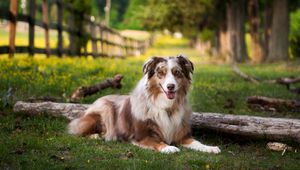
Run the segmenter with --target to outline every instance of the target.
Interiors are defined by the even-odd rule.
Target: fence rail
[[[35,0],[29,0],[29,9],[28,14],[17,13],[17,0],[10,0],[10,9],[0,9],[0,19],[9,20],[9,44],[4,46],[0,46],[0,54],[9,54],[11,58],[16,53],[28,53],[31,55],[37,54],[56,55],[60,56],[65,55],[69,55],[73,56],[77,55],[84,56],[90,55],[94,57],[123,57],[133,55],[138,55],[144,53],[147,48],[151,45],[153,36],[146,40],[138,40],[123,36],[118,32],[106,26],[91,20],[91,17],[82,12],[76,10],[71,4],[65,3],[61,0],[43,0],[41,4],[37,4]],[[15,40],[16,34],[16,26],[19,21],[28,23],[29,27],[28,46],[16,46]],[[35,25],[43,29],[45,37],[45,48],[39,48],[35,46]],[[75,45],[74,43],[75,37],[84,37],[91,41],[91,50],[87,51],[87,44],[83,49],[75,50]],[[50,48],[49,30],[57,30],[57,43],[56,48]],[[75,16],[80,18],[84,24],[84,28],[89,34],[83,32],[74,25]],[[56,22],[49,22],[49,8],[53,8],[56,5]],[[69,44],[67,48],[64,48],[63,41],[63,32],[67,33],[69,40]],[[68,14],[68,24],[63,24],[63,15],[65,15]],[[38,12],[42,15],[42,20],[35,18]]]

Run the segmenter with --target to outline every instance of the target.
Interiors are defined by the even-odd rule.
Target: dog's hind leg
[[[101,119],[100,123],[97,123],[96,129],[100,129],[98,131],[101,137],[102,137],[107,141],[115,140],[117,139],[116,130],[115,125],[116,127],[116,118],[117,120],[116,113],[116,109],[114,103],[110,101],[103,98],[100,98],[86,111],[85,116],[96,114],[98,114],[99,115]]]
[[[100,114],[92,113],[85,115],[82,117],[75,119],[70,122],[68,126],[68,130],[69,134],[72,134],[80,136],[86,136],[97,133],[100,134],[104,132],[105,132],[105,128],[103,125]]]

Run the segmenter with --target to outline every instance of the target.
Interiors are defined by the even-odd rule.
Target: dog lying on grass
[[[192,75],[194,68],[193,64],[186,56],[178,55],[180,56],[166,58],[158,57],[153,57],[146,62],[143,67],[143,71],[144,75],[130,95],[111,95],[100,98],[93,103],[87,110],[83,116],[70,122],[68,129],[69,133],[82,136],[88,136],[94,134],[98,134],[106,140],[119,140],[131,142],[133,144],[141,147],[155,150],[164,153],[172,153],[181,151],[177,146],[180,145],[184,147],[199,151],[211,153],[220,153],[219,147],[205,145],[191,137],[190,116],[192,112],[187,100],[187,96],[191,83]]]

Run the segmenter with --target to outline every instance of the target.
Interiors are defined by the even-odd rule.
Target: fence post
[[[62,32],[63,28],[62,21],[63,10],[61,2],[61,0],[58,0],[57,3],[57,24],[58,30],[57,28],[58,34],[58,45],[57,43],[58,56],[60,57],[62,56],[63,42]]]
[[[16,23],[17,7],[17,0],[10,0],[10,4],[9,19],[10,22],[9,27],[9,57],[12,58],[15,52],[15,44],[16,28]]]
[[[35,26],[35,16],[36,4],[35,0],[30,0],[29,3],[29,55],[34,55],[34,42]]]
[[[127,41],[127,37],[123,37],[123,46],[125,51],[125,55],[123,56],[128,56],[128,48]]]
[[[95,24],[93,20],[91,24],[90,22],[91,39],[92,45],[92,53],[93,57],[96,57],[98,53],[97,48],[97,42],[96,37],[97,39],[97,33],[95,29],[96,25],[95,27]]]
[[[103,28],[100,24],[99,28],[100,34],[100,39],[101,49],[101,53],[103,57],[104,55],[104,44],[103,40],[104,42],[103,35]]]
[[[42,4],[42,8],[43,22],[45,33],[45,52],[47,57],[49,57],[50,53],[49,40],[49,28],[48,13],[48,5],[46,0],[43,0]]]
[[[110,31],[108,28],[104,31],[104,35],[107,43],[106,42],[105,49],[106,53],[109,58],[111,56],[110,52],[111,46],[110,41],[111,43],[110,38],[111,38]]]
[[[69,35],[69,52],[70,50],[69,54],[72,56],[75,56],[76,55],[75,42],[75,37],[77,33],[78,29],[75,26],[74,20],[75,21],[74,11],[69,11],[68,22],[68,26],[70,31],[68,35]]]

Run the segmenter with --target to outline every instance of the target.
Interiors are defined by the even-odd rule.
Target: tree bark
[[[269,50],[267,61],[270,62],[281,60],[287,60],[288,58],[288,40],[289,26],[288,5],[288,0],[274,0],[273,3],[273,13],[271,30],[271,34],[269,44]]]
[[[260,25],[259,9],[258,0],[248,0],[248,11],[250,28],[251,42],[251,62],[256,63],[260,63],[264,60],[263,56],[264,57],[261,38],[259,31]]]
[[[193,128],[200,128],[214,130],[220,132],[242,136],[265,139],[270,140],[276,140],[285,141],[292,140],[300,143],[300,120],[296,119],[271,118],[267,118],[251,116],[231,115],[227,114],[211,113],[200,113],[194,112],[191,117],[191,123]],[[53,116],[63,116],[70,120],[82,116],[89,105],[85,104],[56,103],[51,102],[33,103],[28,103],[20,101],[14,105],[14,112],[21,112],[33,115],[45,112]]]
[[[227,30],[229,34],[229,42],[230,50],[229,52],[231,57],[226,61],[231,62],[236,61],[238,62],[242,62],[246,60],[247,58],[246,48],[245,41],[244,17],[245,0],[237,0],[239,1],[233,0],[227,0],[226,6],[227,14]]]

